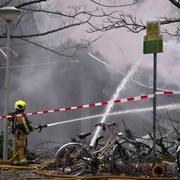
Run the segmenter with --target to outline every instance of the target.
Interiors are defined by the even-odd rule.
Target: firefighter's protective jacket
[[[26,163],[27,161],[25,153],[25,149],[27,145],[27,138],[28,134],[32,131],[32,127],[31,127],[29,122],[27,118],[23,116],[19,116],[14,118],[14,128],[13,132],[14,136],[14,146],[13,151],[14,157],[17,153],[18,154],[14,160],[14,164],[22,163]]]
[[[14,131],[16,131],[16,129],[22,130],[24,133],[24,134],[28,135],[32,129],[32,128],[29,123],[28,119],[26,117],[20,116],[21,117],[16,117],[15,120],[15,125],[14,129],[15,127]]]

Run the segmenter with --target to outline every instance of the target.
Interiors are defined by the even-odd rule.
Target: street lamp
[[[6,44],[7,50],[6,54],[7,56],[6,60],[5,73],[5,79],[4,96],[4,115],[7,115],[8,111],[9,95],[8,95],[9,73],[9,58],[10,52],[9,54],[10,40],[10,24],[19,14],[20,16],[21,10],[14,7],[2,7],[4,8],[0,8],[0,17],[6,22],[7,34],[7,40]],[[3,130],[3,159],[5,160],[7,159],[8,145],[7,147],[8,137],[8,123],[7,119],[4,119]]]

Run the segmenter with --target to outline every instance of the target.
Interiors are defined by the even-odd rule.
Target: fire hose
[[[39,123],[39,125],[34,127],[33,129],[35,130],[39,130],[39,132],[41,132],[43,128],[48,128],[46,127],[50,126],[50,124],[40,125]]]

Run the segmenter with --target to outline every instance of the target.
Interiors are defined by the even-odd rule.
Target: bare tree
[[[23,10],[23,14],[21,16],[17,21],[12,27],[11,39],[16,38],[20,39],[34,45],[45,49],[55,53],[61,56],[71,57],[75,55],[80,49],[89,47],[92,43],[100,37],[100,36],[97,37],[90,41],[86,40],[82,40],[76,44],[64,47],[63,42],[60,46],[62,47],[58,52],[48,47],[37,41],[36,37],[40,37],[49,35],[55,33],[68,30],[68,29],[89,24],[91,24],[91,19],[93,22],[94,18],[97,18],[109,16],[115,12],[113,11],[109,13],[104,12],[101,8],[95,7],[91,10],[88,10],[88,8],[81,5],[73,6],[64,11],[64,12],[60,10],[56,11],[49,10],[47,6],[42,6],[42,3],[46,5],[46,0],[33,0],[29,1],[25,1],[20,3],[22,4],[17,4],[15,7]],[[32,31],[23,31],[22,27],[25,21],[29,21],[30,18],[28,18],[29,14],[33,14],[34,13],[40,13],[43,15],[47,15],[53,19],[55,17],[60,19],[59,23],[56,24],[58,25],[54,28],[49,27],[47,31],[40,32],[37,27]],[[1,7],[11,5],[11,1],[5,1],[5,2],[1,4]],[[74,49],[73,53],[68,54],[63,52],[67,52],[67,49]],[[0,37],[1,39],[5,39],[7,34],[3,33]]]
[[[138,1],[132,1],[129,3],[124,4],[120,4],[115,6],[109,4],[101,3],[101,1],[90,0],[92,2],[103,8],[107,7],[112,9],[116,8],[116,13],[111,14],[110,16],[106,16],[101,22],[102,23],[96,24],[88,22],[90,26],[90,28],[88,32],[107,31],[112,30],[110,29],[124,28],[131,32],[136,33],[138,33],[146,29],[146,22],[144,22],[140,19],[138,19],[133,15],[129,13],[125,13],[122,9],[123,7],[132,6],[136,5]],[[157,19],[160,23],[161,25],[165,25],[169,24],[176,23],[180,22],[180,18],[178,17],[161,17]],[[174,33],[167,32],[169,31],[165,29],[164,32],[170,35],[177,36],[179,36],[180,29],[177,24],[177,31]],[[180,9],[180,1],[178,0],[169,0],[170,3]],[[118,14],[117,11],[118,7],[119,9]]]
[[[43,48],[45,46],[39,43],[35,42],[33,38],[38,37],[46,36],[55,33],[63,31],[76,27],[80,26],[89,25],[89,29],[88,32],[95,32],[99,31],[101,32],[108,31],[112,29],[124,28],[133,33],[138,33],[146,29],[146,24],[140,19],[138,19],[131,14],[123,11],[123,7],[135,6],[139,2],[144,2],[142,1],[127,1],[127,3],[120,3],[115,5],[111,4],[108,4],[98,0],[89,0],[90,3],[94,5],[94,8],[90,10],[86,7],[81,5],[73,6],[67,10],[63,10],[53,11],[48,9],[48,6],[42,6],[42,3],[47,3],[46,0],[33,0],[29,1],[25,1],[20,3],[15,6],[21,9],[25,12],[13,27],[14,31],[19,28],[20,30],[23,23],[25,17],[30,13],[39,13],[44,14],[50,16],[55,16],[61,18],[61,23],[55,28],[49,27],[48,30],[41,32],[34,28],[34,32],[24,32],[22,29],[21,32],[15,34],[11,34],[11,38],[17,38],[22,39],[27,42]],[[158,19],[161,25],[176,23],[180,22],[180,18],[162,17]],[[176,33],[170,33],[165,28],[164,32],[170,35],[179,36],[180,29],[177,25],[177,29]],[[180,1],[170,0],[168,1],[178,8],[180,8]],[[6,0],[0,4],[0,7],[7,6],[13,2],[10,0]],[[92,42],[88,42],[86,46],[85,46],[84,41],[82,47],[86,47],[88,47],[94,40]],[[0,38],[6,38],[6,34],[1,34]],[[64,49],[60,51],[56,54],[63,55],[62,51],[64,51]],[[46,46],[45,49],[53,52],[54,51]],[[64,48],[68,50],[68,47]],[[67,54],[64,55],[67,56]]]

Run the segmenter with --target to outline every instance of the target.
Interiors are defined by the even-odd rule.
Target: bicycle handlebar
[[[106,130],[106,128],[117,127],[119,125],[117,123],[113,121],[114,122],[108,123],[99,123],[95,125],[95,127],[100,126],[104,129],[102,130]]]

